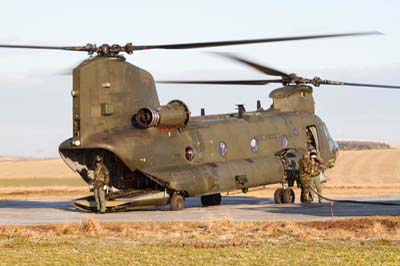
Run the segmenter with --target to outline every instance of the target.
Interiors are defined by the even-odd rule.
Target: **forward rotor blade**
[[[157,45],[153,45],[145,46],[146,45],[138,46],[134,46],[134,50],[139,50],[162,49],[190,49],[212,47],[224,46],[239,45],[247,44],[264,43],[276,42],[291,41],[299,40],[316,39],[324,38],[345,37],[355,36],[374,35],[380,35],[383,33],[376,31],[368,31],[370,32],[365,32],[343,33],[337,34],[315,35],[307,35],[303,36],[283,37],[272,38],[256,39],[233,40],[229,41],[209,42],[192,43],[176,44]]]
[[[342,37],[354,36],[373,35],[383,34],[374,30],[369,32],[361,32],[337,34],[317,35],[313,35],[289,37],[259,39],[238,40],[214,42],[189,43],[181,44],[153,45],[148,46],[144,45],[136,46],[129,43],[124,46],[114,44],[112,45],[104,44],[98,47],[94,44],[88,44],[84,46],[52,46],[28,45],[0,44],[0,48],[29,49],[57,50],[78,51],[84,51],[90,54],[97,53],[101,55],[110,56],[118,55],[118,53],[125,52],[129,54],[133,53],[135,51],[155,49],[188,49],[212,47],[234,45],[262,43],[274,42],[289,41],[311,39]]]
[[[331,81],[325,81],[328,83],[321,83],[321,85],[337,85],[350,86],[367,87],[385,88],[390,89],[400,89],[400,86],[390,85],[374,84],[356,83],[345,82]]]
[[[26,49],[35,49],[54,50],[59,50],[78,51],[88,51],[87,48],[88,47],[80,46],[69,46],[65,47],[61,46],[48,46],[30,45],[14,45],[4,44],[0,44],[0,48],[7,48]]]
[[[240,57],[227,53],[214,53],[216,54],[230,59],[241,63],[249,66],[265,74],[273,76],[288,77],[289,77],[289,74],[273,68],[258,64]]]
[[[264,85],[270,83],[282,83],[282,79],[279,79],[275,80],[198,80],[196,81],[192,80],[182,81],[184,80],[166,81],[156,81],[156,83],[180,84],[202,84],[227,85]]]

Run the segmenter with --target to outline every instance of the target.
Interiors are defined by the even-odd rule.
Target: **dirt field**
[[[332,169],[328,170],[326,174],[329,177],[328,186],[364,186],[368,187],[375,186],[400,186],[400,149],[395,149],[391,150],[379,150],[357,151],[340,151],[336,166]]]
[[[324,193],[328,196],[347,196],[396,195],[400,194],[400,149],[394,149],[392,150],[343,151],[340,152],[336,165],[333,169],[329,169],[326,173],[329,179],[325,186]],[[9,158],[3,158],[0,161],[0,199],[71,199],[86,195],[88,194],[88,188],[81,178],[64,164],[61,159],[33,160]],[[268,186],[263,189],[256,188],[248,193],[243,195],[255,197],[272,197],[276,186]],[[240,193],[240,191],[234,191],[229,194],[235,194]]]
[[[365,187],[380,186],[400,186],[400,149],[395,149],[391,150],[378,150],[356,151],[341,151],[335,167],[326,171],[329,178],[328,186],[361,186]],[[0,159],[0,179],[2,183],[21,180],[38,180],[42,179],[46,180],[55,179],[54,186],[61,184],[67,180],[75,180],[74,186],[84,185],[79,176],[71,170],[63,163],[61,159],[35,160],[24,160]]]
[[[69,168],[66,165],[61,159],[48,159],[42,160],[28,159],[0,158],[0,179],[51,179],[80,179],[79,175],[76,174]]]

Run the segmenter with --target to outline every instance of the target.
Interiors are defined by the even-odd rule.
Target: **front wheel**
[[[170,208],[172,211],[176,211],[183,210],[184,208],[184,198],[179,194],[175,192],[172,197],[170,201]]]
[[[282,196],[284,189],[282,188],[280,188],[276,190],[274,194],[274,200],[275,204],[281,204],[282,202]]]
[[[295,193],[292,188],[288,188],[284,189],[284,190],[282,194],[282,202],[285,203],[294,203],[295,199]]]

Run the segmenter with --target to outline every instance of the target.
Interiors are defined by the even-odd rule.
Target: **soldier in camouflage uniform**
[[[311,167],[311,174],[310,183],[313,188],[320,194],[322,193],[322,188],[320,178],[321,170],[324,166],[324,162],[322,158],[317,156],[317,151],[314,149],[310,151]],[[321,197],[318,195],[319,202],[321,203],[322,201]]]
[[[96,163],[96,167],[94,173],[94,178],[93,182],[94,188],[94,194],[97,206],[97,211],[101,213],[105,213],[106,209],[105,191],[107,190],[109,182],[109,172],[106,166],[104,165],[102,156],[98,155],[95,162]]]
[[[299,173],[301,185],[301,202],[310,202],[310,197],[309,199],[310,191],[310,179],[311,177],[312,167],[309,153],[305,152],[303,156],[304,157],[299,160]]]

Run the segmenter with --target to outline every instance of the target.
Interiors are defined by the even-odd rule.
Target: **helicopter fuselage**
[[[275,155],[279,151],[288,147],[293,150],[290,162],[295,165],[299,158],[311,147],[316,148],[329,167],[333,167],[336,157],[336,147],[322,120],[314,114],[314,104],[311,88],[306,86],[292,86],[281,88],[270,94],[275,103],[267,110],[227,114],[192,117],[185,126],[139,128],[135,122],[135,114],[143,107],[160,108],[153,78],[149,73],[130,64],[119,58],[107,58],[101,57],[86,61],[74,70],[73,101],[73,137],[60,145],[60,153],[65,162],[87,182],[91,183],[95,156],[101,154],[110,171],[111,185],[121,191],[135,190],[145,190],[166,191],[171,194],[176,192],[186,197],[209,195],[237,189],[247,189],[251,187],[285,182],[283,162]]]
[[[115,163],[123,164],[133,172],[137,170],[155,178],[170,189],[183,192],[189,196],[201,195],[233,190],[239,188],[279,183],[283,178],[281,162],[276,158],[275,153],[280,150],[289,147],[295,150],[296,157],[295,162],[307,151],[309,143],[308,134],[309,128],[313,127],[317,130],[318,146],[321,156],[329,165],[333,166],[336,156],[334,147],[322,120],[313,114],[305,113],[289,113],[279,114],[267,111],[261,111],[244,114],[243,118],[238,118],[236,114],[201,117],[195,117],[188,127],[181,131],[155,128],[145,129],[129,129],[97,134],[98,143],[83,147],[73,147],[71,138],[59,147],[62,154],[79,154],[87,163],[87,169],[91,168],[93,156],[97,153],[103,153],[112,170]],[[244,184],[237,184],[237,176],[247,176],[248,183]],[[129,188],[116,180],[112,180],[112,184],[118,188]],[[111,171],[111,178],[124,180],[122,176],[116,176],[117,171]]]

